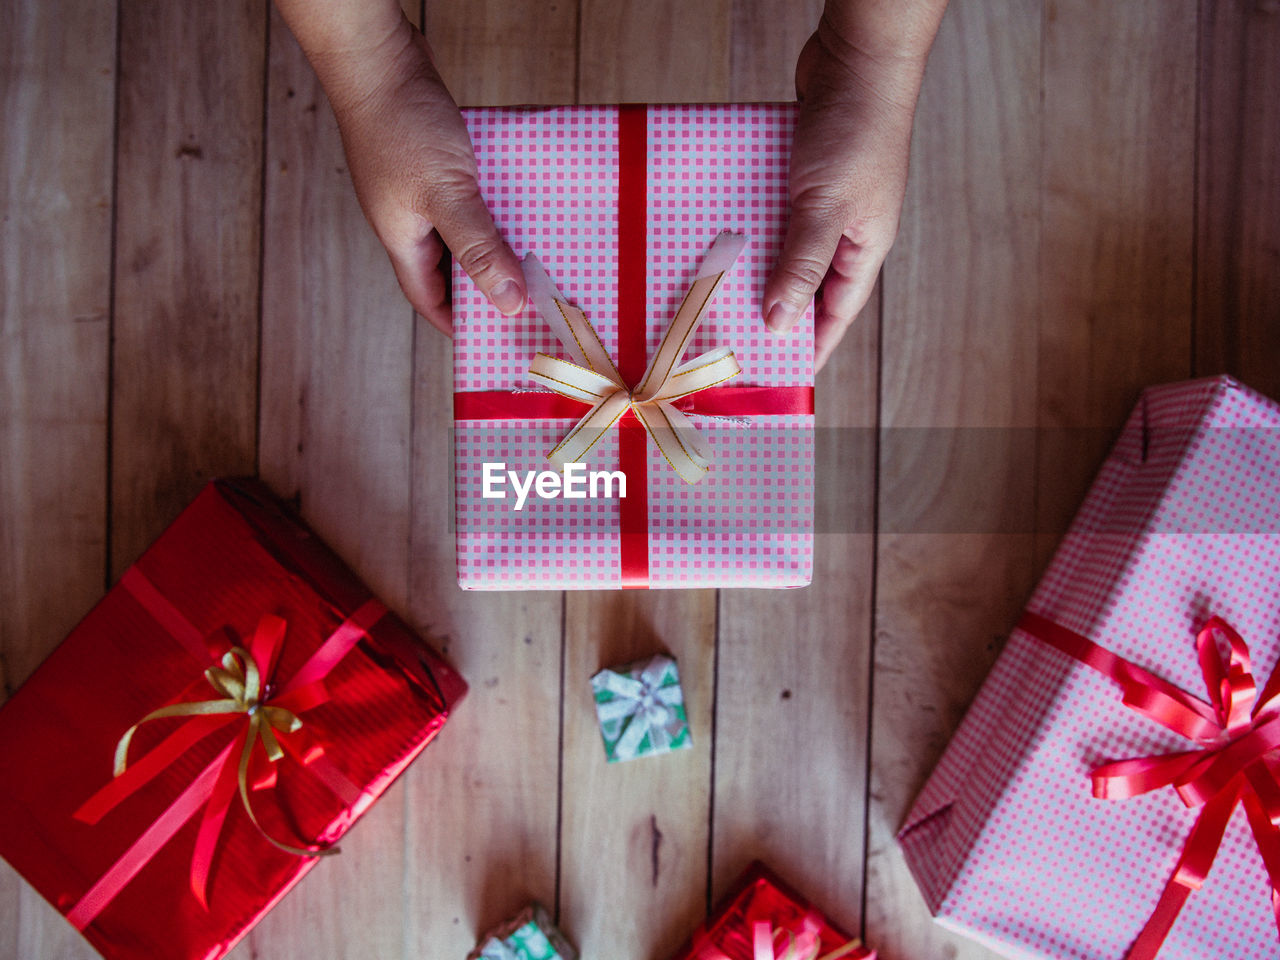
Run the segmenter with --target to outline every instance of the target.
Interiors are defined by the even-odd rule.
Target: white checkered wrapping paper
[[[940,922],[1014,958],[1121,958],[1146,923],[1172,873],[1199,810],[1186,809],[1171,787],[1122,801],[1092,798],[1089,772],[1110,760],[1192,749],[1191,743],[1122,705],[1119,685],[1020,630],[1016,631],[909,815],[899,838],[926,900]],[[1150,389],[1126,426],[1028,607],[1202,698],[1207,697],[1193,645],[1195,633],[1210,615],[1220,615],[1239,631],[1251,648],[1253,675],[1264,684],[1280,654],[1280,407],[1224,377]],[[1160,952],[1162,960],[1280,957],[1266,873],[1244,815],[1238,808],[1203,889],[1193,892]]]
[[[686,359],[719,346],[731,346],[744,372],[725,386],[813,386],[812,310],[786,339],[768,334],[759,318],[763,286],[782,244],[787,214],[787,167],[795,110],[794,105],[649,106],[646,238],[647,353],[652,355],[717,233],[726,228],[747,234],[748,246],[726,279],[686,354]],[[730,421],[691,416],[713,451],[712,471],[696,486],[683,483],[647,437],[650,587],[801,586],[811,580],[814,452],[813,416],[773,415]],[[500,229],[518,256],[535,252],[565,297],[583,309],[612,357],[617,358],[618,192],[618,113],[616,107],[566,107],[546,109],[503,108],[464,110],[478,159],[481,189]],[[455,423],[455,515],[460,586],[470,589],[560,589],[617,587],[621,582],[617,500],[530,499],[518,513],[508,500],[481,498],[483,463],[501,462],[519,474],[551,468],[544,455],[569,431],[575,420],[460,420]],[[514,318],[503,318],[455,264],[454,273],[454,392],[536,390],[526,371],[536,351],[564,357],[564,350],[531,305]],[[592,450],[586,470],[618,470],[616,428]]]

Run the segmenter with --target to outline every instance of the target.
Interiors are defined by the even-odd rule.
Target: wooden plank
[[[1195,361],[1198,376],[1228,371],[1271,397],[1280,396],[1280,298],[1280,109],[1280,19],[1275,9],[1242,0],[1217,3],[1201,2],[1196,226]]]
[[[706,902],[715,618],[715,591],[581,592],[567,594],[564,687],[561,916],[584,956],[667,957],[703,918]],[[628,663],[661,652],[670,653],[678,663],[694,747],[665,756],[607,764],[588,679],[601,668]]]
[[[823,8],[823,0],[804,0],[798,3],[785,0],[733,0],[729,99],[736,102],[792,101],[796,98],[795,69],[799,52],[816,27]]]
[[[425,29],[439,70],[456,101],[463,106],[491,106],[515,104],[574,104],[576,88],[578,2],[554,0],[548,3],[513,3],[508,0],[443,0],[427,3]]]
[[[878,290],[818,379],[818,498],[814,583],[800,591],[728,590],[721,592],[718,631],[712,856],[712,902],[724,896],[751,858],[762,858],[817,901],[837,923],[860,930],[863,878],[872,587],[879,306]],[[807,17],[789,4],[735,3],[732,95],[735,100],[793,99],[795,59],[821,13],[821,4],[807,3]]]
[[[1194,200],[1196,1],[1106,5],[1082,2],[1056,2],[1045,25],[1043,218],[1041,267],[1040,430],[1037,567],[1046,564],[1143,387],[1185,378],[1191,373],[1192,261]]]
[[[0,126],[0,250],[0,524],[0,704],[17,689],[102,593],[104,572],[112,174],[115,84],[115,5],[59,0],[54,3],[5,5],[0,18]],[[0,861],[0,956],[92,958],[95,951],[8,864]]]
[[[0,229],[0,468],[0,667],[0,702],[19,686],[102,593],[105,547],[106,427],[114,81],[114,12],[69,0],[49,6],[16,8],[0,39],[0,55],[6,64],[0,106],[3,213]],[[64,22],[82,23],[94,33],[89,47],[68,38]]]
[[[933,924],[893,836],[985,674],[1032,583],[1033,444],[1027,442],[1035,417],[1039,138],[1040,4],[1027,0],[1013,4],[989,1],[951,5],[934,46],[916,118],[911,177],[897,245],[886,263],[883,287],[881,437],[877,552],[866,937],[887,956],[986,958],[990,953]]]
[[[450,496],[450,393],[447,379],[418,378],[416,397],[412,621],[466,676],[472,688],[438,740],[407,774],[407,865],[404,882],[406,957],[466,957],[481,933],[535,900],[555,910],[557,882],[557,846],[561,697],[562,605],[559,593],[466,594],[457,587]],[[418,369],[449,363],[449,342],[419,319]]]
[[[833,920],[853,932],[861,929],[867,779],[876,455],[875,431],[880,295],[876,292],[820,375],[817,385],[819,446],[814,581],[797,591],[729,590],[721,591],[716,696],[712,869],[714,901],[727,894],[737,876],[753,858],[763,859],[812,898]]]
[[[405,845],[410,862],[405,878],[405,956],[465,957],[481,933],[535,899],[556,910],[562,635],[562,599],[559,593],[471,593],[457,588],[452,505],[452,359],[450,342],[419,318],[415,342],[411,580],[411,622],[437,642],[469,681],[472,689],[435,746],[406,774],[409,816]],[[512,4],[486,0],[480,3],[432,3],[428,9],[427,32],[441,72],[460,103],[571,103],[574,95],[576,3]]]
[[[729,90],[733,11],[732,0],[702,0],[696,3],[665,0],[580,0],[578,101],[584,103],[640,102],[645,103],[719,102],[726,100]]]
[[[585,955],[663,956],[670,953],[703,915],[708,879],[710,776],[710,711],[712,704],[716,592],[705,590],[568,594],[564,622],[564,712],[562,753],[561,916]],[[579,36],[579,102],[719,101],[727,95],[732,5],[725,0],[697,4],[581,2]],[[695,748],[661,758],[607,765],[587,681],[599,669],[665,651],[678,659]]]
[[[111,572],[117,577],[213,475],[253,472],[255,462],[265,1],[187,6],[152,0],[128,0],[120,6],[120,48],[116,287],[112,383],[111,514]]]
[[[560,911],[584,955],[662,956],[672,951],[703,915],[708,878],[711,717],[714,662],[715,591],[660,591],[651,593],[611,592],[569,594],[566,600]],[[698,4],[582,1],[580,6],[578,100],[585,103],[722,101],[728,92],[732,9],[729,0],[708,0]],[[589,677],[603,667],[617,665],[666,650],[678,659],[695,748],[669,756],[607,766],[590,695]]]
[[[712,865],[713,901],[724,895],[750,858],[762,857],[815,898],[836,921],[853,930],[860,930],[863,878],[873,546],[879,302],[878,290],[818,382],[820,459],[814,583],[801,592],[725,591],[721,598],[718,657]],[[790,5],[734,4],[733,100],[793,99],[795,60],[817,21],[822,5],[810,3],[802,13]]]
[[[351,186],[337,126],[320,86],[289,31],[273,10],[270,31],[263,295],[260,466],[262,477],[284,496],[295,498],[308,521],[390,607],[407,612],[413,312],[403,299],[383,249],[365,221]],[[406,869],[404,782],[391,788],[351,833],[341,856],[325,863],[254,930],[241,950],[245,956],[386,958],[401,956],[406,909],[402,894]]]

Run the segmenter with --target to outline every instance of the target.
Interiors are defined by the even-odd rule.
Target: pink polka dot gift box
[[[768,334],[759,316],[764,283],[781,247],[787,216],[787,167],[795,115],[794,104],[481,108],[464,111],[477,156],[481,188],[502,233],[523,262],[531,300],[519,315],[504,318],[454,265],[455,520],[459,584],[477,590],[803,586],[811,580],[813,524],[813,326],[811,309],[786,339]]]
[[[1280,406],[1227,377],[1154,387],[1143,394],[1001,656],[898,835],[907,860],[937,921],[1015,958],[1202,960],[1209,957],[1268,958],[1280,956],[1280,629]]]

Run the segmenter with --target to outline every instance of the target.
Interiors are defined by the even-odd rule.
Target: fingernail
[[[493,291],[490,298],[495,307],[504,315],[510,316],[520,311],[524,304],[524,298],[515,282],[511,280],[503,280]]]
[[[794,305],[786,301],[779,301],[771,309],[766,318],[766,326],[772,332],[778,334],[784,334],[792,328],[798,318],[799,312]]]

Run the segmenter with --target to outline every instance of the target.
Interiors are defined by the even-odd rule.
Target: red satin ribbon
[[[1110,678],[1122,687],[1124,704],[1199,745],[1195,750],[1123,760],[1104,765],[1091,772],[1094,797],[1120,800],[1171,785],[1186,806],[1202,809],[1185,843],[1176,870],[1168,882],[1153,913],[1126,955],[1126,960],[1151,960],[1156,957],[1186,900],[1206,879],[1237,803],[1242,804],[1270,880],[1272,908],[1280,928],[1280,730],[1280,670],[1275,670],[1260,696],[1251,671],[1249,649],[1238,633],[1219,617],[1211,618],[1196,636],[1195,648],[1210,700],[1199,699],[1047,618],[1027,611],[1018,624],[1019,628]]]
[[[190,883],[194,895],[207,908],[207,886],[226,815],[238,789],[238,762],[248,730],[244,728],[227,744],[182,793],[88,890],[67,914],[67,919],[81,931],[108,905],[159,850],[202,808],[203,815],[191,861]],[[155,778],[190,747],[219,730],[247,719],[245,713],[192,717],[87,800],[74,816],[92,825]],[[302,713],[329,700],[322,680],[387,612],[381,602],[371,598],[342,623],[285,683],[260,703]],[[327,758],[304,726],[280,741],[282,747],[347,804],[354,804],[364,792]],[[142,574],[131,568],[120,582],[161,626],[194,654],[193,639],[203,635]],[[248,649],[262,671],[264,683],[273,675],[284,633],[268,622],[280,620],[271,616],[261,622]],[[254,789],[268,788],[275,783],[274,769],[254,783]],[[200,699],[191,686],[179,700]],[[217,660],[207,647],[201,660]]]
[[[809,911],[793,926],[776,926],[773,920],[754,909],[749,910],[745,919],[751,933],[747,940],[751,944],[752,960],[824,960],[829,957],[833,960],[876,960],[876,951],[868,949],[855,940],[824,953],[822,945],[822,931],[825,925],[823,917],[815,911]],[[690,960],[733,960],[710,939],[710,932],[704,927],[695,936]]]
[[[618,222],[618,341],[617,370],[627,384],[635,384],[643,377],[647,364],[646,284],[648,141],[647,108],[641,104],[618,107],[619,139]],[[619,468],[627,478],[627,496],[619,500],[621,582],[624,589],[643,589],[649,586],[649,563],[647,443],[644,427],[628,409],[618,423]],[[710,416],[738,417],[813,413],[813,387],[711,387],[674,404],[682,411]],[[558,395],[534,392],[474,391],[454,394],[455,420],[580,418],[584,404]]]

